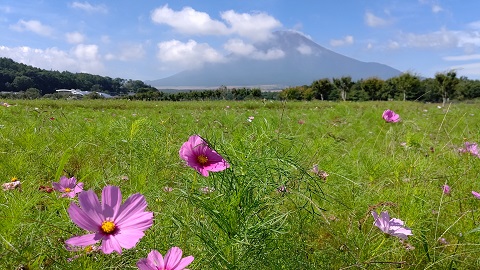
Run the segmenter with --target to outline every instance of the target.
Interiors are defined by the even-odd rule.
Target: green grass
[[[0,265],[5,269],[134,269],[135,263],[155,248],[163,255],[171,246],[179,246],[187,254],[196,257],[189,269],[480,269],[480,232],[472,232],[479,224],[479,200],[470,195],[472,190],[480,191],[480,158],[457,152],[465,141],[480,142],[480,117],[477,104],[452,104],[441,109],[435,104],[405,102],[366,102],[362,103],[249,101],[183,102],[96,101],[7,100],[14,107],[0,107],[0,182],[7,182],[14,176],[22,181],[22,189],[0,192]],[[154,224],[134,249],[123,251],[122,255],[66,251],[64,241],[73,235],[86,233],[69,220],[67,207],[78,199],[59,198],[58,194],[39,191],[39,186],[50,186],[62,175],[73,176],[85,184],[85,190],[92,189],[99,193],[106,184],[120,186],[124,199],[138,191],[146,197],[149,211],[154,212]],[[227,159],[232,168],[205,178],[183,164],[178,154],[179,148],[192,134],[199,134]],[[387,211],[412,229],[413,234],[405,244],[393,237],[387,237],[373,225],[372,210]],[[402,123],[384,123],[380,115],[387,108],[400,114]],[[325,183],[310,171],[314,163],[330,175]],[[452,187],[451,197],[441,194],[444,183]],[[214,193],[204,194],[198,190],[206,186],[215,188]],[[287,186],[288,193],[277,193],[277,187]],[[164,186],[174,187],[173,192],[164,192]],[[448,244],[440,244],[438,238],[445,238]],[[249,116],[255,117],[251,123],[246,120]],[[78,255],[72,262],[66,260]]]

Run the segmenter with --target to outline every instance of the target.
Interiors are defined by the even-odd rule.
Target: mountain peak
[[[349,76],[356,80],[371,77],[378,77],[384,79],[400,75],[400,71],[382,64],[362,62],[327,49],[316,43],[307,36],[297,31],[288,30],[272,32],[272,38],[254,45],[257,51],[256,57],[241,56],[237,57],[229,57],[230,61],[223,63],[211,63],[197,69],[187,70],[163,79],[147,82],[156,87],[188,86],[205,87],[217,87],[221,85],[234,86],[278,85],[279,87],[310,84],[316,80],[324,78],[338,78],[344,76]]]

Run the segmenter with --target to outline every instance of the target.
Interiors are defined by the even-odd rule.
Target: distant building
[[[93,92],[89,91],[82,91],[79,89],[57,89],[56,92],[60,94],[72,95],[76,96],[80,96],[82,97],[91,93]],[[112,98],[114,97],[110,95],[105,93],[99,92],[95,92],[98,94],[102,97],[105,98]]]

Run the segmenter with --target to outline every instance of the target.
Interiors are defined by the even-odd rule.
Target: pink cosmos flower
[[[76,194],[82,192],[83,190],[84,185],[82,182],[76,183],[76,178],[74,177],[68,178],[65,176],[61,176],[59,182],[53,182],[52,185],[54,189],[54,190],[58,191],[62,193],[61,197],[67,197],[74,198]]]
[[[197,135],[194,135],[189,138],[189,140],[183,144],[179,151],[180,157],[186,162],[188,166],[192,167],[205,177],[209,177],[209,171],[214,172],[222,171],[230,167],[230,166],[223,157],[214,150],[210,148],[208,144],[204,139]]]
[[[478,150],[478,146],[477,143],[475,143],[465,142],[464,148],[460,148],[459,151],[462,153],[470,153],[475,156],[480,157]]]
[[[400,120],[400,116],[393,111],[391,110],[385,110],[382,115],[383,119],[387,122],[399,122]]]
[[[403,221],[399,219],[394,218],[390,218],[390,217],[387,211],[381,212],[380,218],[375,211],[371,211],[372,214],[375,220],[374,225],[378,227],[381,231],[387,234],[397,237],[401,239],[406,240],[409,235],[413,235],[411,231],[408,227],[405,227]]]
[[[194,260],[194,256],[189,256],[182,259],[182,250],[177,247],[173,247],[169,250],[168,250],[164,258],[162,256],[157,250],[153,250],[148,254],[147,258],[143,258],[138,261],[136,265],[141,270],[183,270],[187,266]]]
[[[478,199],[480,199],[480,193],[474,191],[470,192],[472,193],[472,195]]]
[[[446,185],[443,185],[442,188],[444,194],[446,195],[450,195],[451,190],[450,186]]]
[[[2,184],[2,187],[4,191],[18,189],[16,188],[21,189],[21,182],[18,180],[14,181],[13,181]]]
[[[82,229],[89,231],[94,233],[79,236],[75,236],[65,241],[66,245],[87,247],[101,241],[101,249],[106,255],[115,251],[120,254],[122,253],[122,247],[128,249],[135,247],[137,243],[144,235],[144,231],[153,225],[153,213],[145,211],[147,204],[144,196],[138,193],[131,195],[122,205],[122,196],[119,188],[114,186],[106,186],[102,192],[102,200],[100,204],[97,196],[93,190],[81,192],[78,196],[80,207],[73,202],[67,210],[73,222]]]

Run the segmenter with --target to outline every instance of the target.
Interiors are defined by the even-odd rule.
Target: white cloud
[[[276,48],[272,48],[265,51],[258,50],[254,45],[246,43],[239,39],[231,39],[224,45],[224,49],[229,52],[235,55],[261,60],[270,60],[282,58],[286,55],[282,50]]]
[[[71,33],[66,33],[65,36],[68,43],[72,43],[75,44],[79,43],[83,43],[85,39],[85,36],[82,34],[78,32],[69,32]]]
[[[330,41],[330,45],[334,47],[342,46],[346,45],[350,45],[354,43],[354,38],[352,37],[354,36],[348,35],[341,39],[334,39]]]
[[[97,45],[92,45],[79,44],[72,49],[73,56],[78,61],[77,65],[81,72],[87,72],[98,73],[103,72],[104,67],[101,61],[101,57],[99,53],[99,49]]]
[[[169,8],[167,4],[154,10],[151,15],[152,21],[159,24],[166,24],[173,28],[174,30],[184,34],[199,35],[228,35],[235,34],[257,41],[267,40],[271,35],[272,30],[281,26],[281,23],[273,17],[265,13],[256,13],[252,14],[246,13],[237,13],[233,10],[229,10],[221,13],[221,18],[225,21],[213,20],[208,13],[197,11],[190,7],[185,7],[179,11],[175,11]]]
[[[170,26],[179,32],[187,34],[210,35],[224,35],[229,33],[229,31],[225,24],[219,21],[211,19],[207,13],[197,11],[190,7],[185,7],[180,11],[175,11],[169,8],[167,4],[162,7],[156,9],[152,12],[151,17],[152,21],[159,24],[165,24]]]
[[[480,62],[476,62],[478,63],[473,63],[460,65],[452,66],[448,69],[451,70],[456,70],[459,75],[462,76],[471,76],[478,77],[478,76],[480,73]]]
[[[144,48],[142,44],[125,44],[120,46],[120,50],[118,54],[117,55],[110,53],[105,56],[105,59],[110,60],[119,60],[124,61],[135,60],[140,59],[144,57],[146,53]]]
[[[480,54],[472,54],[470,55],[465,55],[451,56],[447,56],[443,57],[444,60],[449,61],[465,61],[476,60],[480,60]]]
[[[400,39],[399,43],[406,47],[431,48],[443,48],[454,47],[458,46],[460,41],[459,36],[459,32],[453,31],[449,31],[445,29],[441,29],[441,30],[425,34],[403,33],[399,35]]]
[[[12,25],[10,25],[10,29],[21,32],[28,31],[30,31],[39,35],[46,36],[51,36],[53,33],[53,29],[50,27],[42,24],[40,21],[34,20],[24,21],[26,20],[19,20],[16,24]]]
[[[388,48],[392,49],[396,49],[400,48],[400,44],[396,41],[390,41],[388,44]]]
[[[253,14],[243,13],[236,13],[233,9],[225,12],[221,13],[221,17],[230,25],[231,31],[243,37],[246,37],[256,41],[266,40],[271,37],[271,33],[273,29],[280,27],[282,24],[277,20],[273,17],[265,13],[257,13]]]
[[[480,21],[475,21],[470,23],[467,25],[469,28],[477,29],[480,29]]]
[[[73,2],[71,5],[71,7],[85,11],[91,13],[97,12],[102,13],[107,13],[108,11],[107,7],[104,5],[92,5],[88,2],[84,1],[86,2],[80,3],[82,2]]]
[[[376,16],[372,13],[367,11],[365,14],[364,19],[366,24],[371,27],[382,27],[387,25],[390,23],[387,20]]]
[[[244,56],[248,56],[252,54],[252,53],[256,51],[256,48],[251,44],[247,44],[243,42],[245,41],[238,39],[230,39],[232,40],[228,40],[226,44],[224,44],[224,49],[227,51],[236,55]]]
[[[440,5],[434,4],[432,6],[432,11],[433,13],[437,13],[443,11],[443,9]]]
[[[312,48],[310,46],[303,44],[302,44],[296,48],[301,54],[305,55],[309,55],[313,53]]]
[[[225,60],[223,56],[214,49],[205,43],[200,43],[200,44],[193,40],[189,40],[188,42],[184,43],[180,41],[176,40],[169,40],[171,41],[161,42],[157,44],[158,48],[157,57],[160,61],[169,63],[176,66],[184,68],[191,68],[203,66],[202,65],[207,62],[221,62]]]
[[[84,45],[80,44],[73,48],[71,51],[67,52],[54,47],[45,49],[38,49],[25,46],[19,47],[12,47],[0,46],[0,56],[10,58],[18,62],[49,70],[54,70],[63,71],[68,70],[72,72],[86,72],[96,74],[101,74],[104,70],[103,64],[100,60],[100,56],[98,54],[98,47],[95,45]]]

